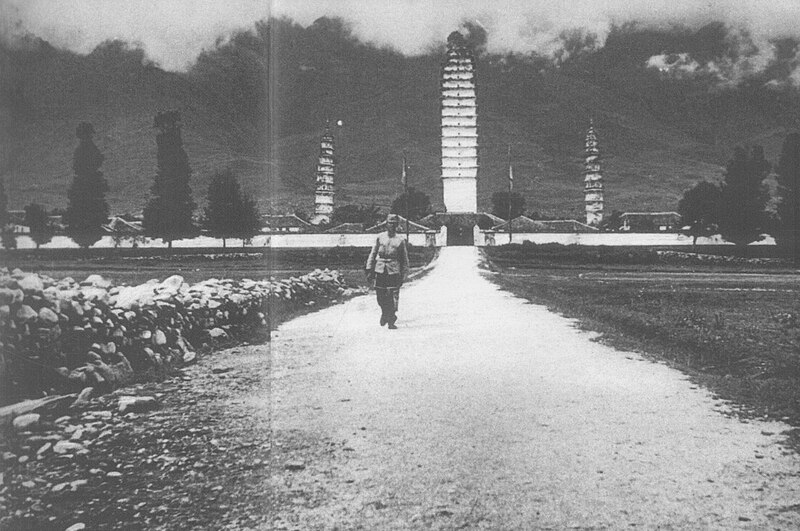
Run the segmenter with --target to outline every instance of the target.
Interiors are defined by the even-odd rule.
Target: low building
[[[407,220],[402,216],[398,215],[399,221],[397,228],[397,232],[401,234],[410,233],[421,233],[436,232],[436,230],[413,221]],[[386,230],[386,222],[385,220],[373,226],[366,229],[365,232],[370,233],[379,233]],[[407,225],[408,222],[408,229]]]
[[[103,229],[107,232],[113,235],[141,235],[144,231],[141,221],[128,221],[120,217],[112,217],[107,224],[103,225]]]
[[[25,224],[25,210],[8,210],[7,213],[8,218],[8,222],[12,224],[18,224],[20,225]]]
[[[30,234],[30,227],[26,225],[22,224],[15,223],[11,223],[6,226],[11,228],[11,232],[16,235],[25,235]]]
[[[324,233],[347,234],[359,234],[365,232],[364,225],[360,223],[342,223],[342,224],[335,226],[325,230]]]
[[[526,233],[595,233],[600,231],[596,228],[576,220],[534,220],[525,216],[519,216],[510,222],[506,221],[491,228],[491,230],[497,232],[509,232]]]
[[[64,234],[66,230],[66,226],[63,220],[63,215],[57,214],[53,215],[48,215],[48,222],[50,227],[53,231],[54,235],[60,235]]]
[[[619,216],[620,224],[618,230],[626,232],[675,232],[681,230],[681,216],[676,212],[668,211],[670,212],[625,212]]]
[[[268,215],[262,216],[263,226],[261,232],[269,234],[284,233],[296,233],[315,232],[312,224],[300,218],[293,213],[288,215]]]

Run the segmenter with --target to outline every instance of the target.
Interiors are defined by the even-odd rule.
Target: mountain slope
[[[21,208],[32,200],[53,208],[66,207],[66,192],[73,179],[72,158],[77,142],[74,131],[81,121],[91,122],[97,132],[94,140],[105,157],[102,170],[111,187],[107,199],[113,213],[141,211],[156,172],[156,147],[153,123],[156,112],[175,108],[182,112],[184,144],[194,173],[191,184],[197,199],[202,198],[213,171],[230,166],[238,170],[244,186],[252,190],[262,187],[265,180],[264,162],[238,152],[235,146],[241,143],[242,130],[224,114],[207,103],[200,88],[184,75],[165,72],[147,63],[137,52],[116,43],[85,57],[54,49],[44,42],[30,42],[25,49],[0,49],[4,71],[9,72],[3,94],[4,111],[10,117],[3,132],[3,149],[0,164],[12,207]]]
[[[14,208],[36,201],[51,207],[64,207],[70,180],[75,128],[80,121],[91,121],[97,132],[96,142],[106,158],[103,170],[111,188],[108,199],[113,213],[142,210],[156,169],[153,117],[157,111],[175,108],[183,113],[185,145],[194,173],[191,183],[198,203],[203,204],[207,184],[215,171],[231,167],[264,211],[313,210],[314,174],[320,137],[329,118],[337,141],[337,204],[360,203],[387,207],[399,192],[402,151],[408,151],[411,184],[431,195],[433,203],[442,208],[439,175],[439,81],[443,50],[414,58],[359,43],[340,20],[321,19],[305,29],[285,19],[258,24],[251,32],[239,33],[202,54],[189,73],[168,73],[149,63],[140,51],[118,42],[106,43],[85,57],[58,50],[32,39],[24,46],[0,48],[0,67],[12,74],[2,79],[4,123],[0,168]],[[478,64],[479,146],[479,208],[490,209],[492,192],[506,189],[506,154],[512,145],[516,190],[526,195],[527,209],[551,216],[582,217],[582,147],[590,116],[598,132],[606,182],[607,210],[673,210],[684,190],[700,179],[719,179],[735,144],[761,143],[774,162],[785,133],[800,123],[800,100],[796,89],[770,87],[766,72],[727,86],[706,74],[679,79],[645,67],[646,58],[659,53],[689,53],[721,62],[723,31],[718,27],[696,33],[616,29],[602,48],[588,48],[557,64],[535,57],[481,55]]]

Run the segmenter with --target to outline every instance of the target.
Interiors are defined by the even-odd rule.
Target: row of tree
[[[700,182],[686,192],[677,207],[683,222],[696,243],[698,237],[717,234],[738,245],[746,245],[757,240],[767,231],[796,259],[800,250],[800,211],[800,133],[790,133],[785,140],[776,170],[778,185],[778,201],[775,216],[768,214],[769,192],[765,182],[772,168],[760,146],[753,147],[750,153],[740,146],[735,149],[733,158],[728,162],[722,183]],[[171,248],[173,240],[196,236],[203,227],[211,236],[222,238],[224,247],[227,238],[250,239],[260,231],[259,215],[254,201],[243,193],[233,172],[228,170],[217,173],[209,185],[205,210],[199,227],[194,221],[195,205],[189,184],[191,170],[181,135],[181,116],[176,110],[156,114],[157,171],[148,202],[143,212],[143,228],[146,236],[164,239]],[[110,189],[100,169],[104,157],[93,141],[94,128],[85,121],[78,126],[76,132],[79,143],[73,158],[74,180],[68,192],[68,205],[63,217],[67,235],[82,247],[89,247],[104,235],[109,213],[105,195]],[[406,191],[394,200],[390,211],[417,221],[432,212],[430,197],[410,186]],[[25,207],[25,221],[37,246],[50,240],[52,233],[46,208],[34,203]],[[331,223],[377,223],[383,216],[376,206],[346,205],[335,210]],[[524,213],[524,196],[514,192],[497,192],[492,197],[493,213],[499,217],[512,219]],[[0,181],[0,223],[4,248],[15,247],[14,233],[9,230],[8,198]]]
[[[228,238],[250,239],[259,232],[261,225],[255,202],[243,193],[234,173],[229,170],[219,172],[211,180],[207,195],[207,204],[199,226],[195,224],[194,215],[197,206],[193,200],[190,184],[191,170],[181,135],[181,116],[176,110],[156,114],[155,120],[157,152],[157,171],[148,202],[143,211],[143,227],[145,236],[164,239],[171,248],[173,240],[197,236],[203,228],[212,236],[222,238],[224,247]],[[91,124],[84,122],[77,127],[76,134],[79,142],[73,157],[74,179],[68,191],[68,205],[62,216],[66,234],[82,247],[90,247],[106,233],[104,226],[108,223],[109,209],[105,196],[110,188],[100,169],[105,158],[93,141],[94,129]],[[38,246],[49,241],[53,234],[47,211],[43,206],[34,203],[25,207],[25,223],[30,229],[30,235]],[[0,182],[0,224],[4,248],[12,248],[16,246],[13,230],[9,227],[8,198]]]
[[[759,146],[753,147],[750,153],[740,146],[735,149],[733,158],[727,164],[723,182],[719,184],[703,181],[686,191],[677,208],[695,243],[698,237],[719,234],[726,240],[741,246],[759,240],[763,233],[769,233],[774,236],[776,243],[797,260],[800,249],[800,233],[798,229],[800,201],[800,133],[791,133],[785,139],[778,164],[775,168],[777,183],[777,204],[774,216],[766,209],[771,196],[765,181],[773,167],[765,158],[763,149]]]
[[[797,226],[800,221],[800,133],[790,133],[785,140],[776,172],[778,201],[775,213],[767,211],[770,195],[765,181],[770,174],[773,166],[766,160],[762,146],[754,146],[749,154],[743,147],[737,147],[725,170],[723,182],[719,184],[703,181],[686,191],[678,206],[682,224],[696,244],[698,237],[719,234],[726,240],[740,246],[759,240],[764,232],[773,235],[778,245],[786,250],[788,255],[798,259],[800,252],[800,231]],[[391,212],[400,214],[412,220],[418,220],[432,212],[429,196],[411,187],[393,202]],[[524,214],[525,198],[517,192],[503,191],[492,195],[492,214],[504,219],[512,219]],[[383,217],[376,206],[346,205],[335,210],[331,224],[348,223],[375,223]],[[616,230],[614,223],[621,214],[614,211],[601,228],[607,230]],[[528,214],[534,219],[540,219],[536,212]]]

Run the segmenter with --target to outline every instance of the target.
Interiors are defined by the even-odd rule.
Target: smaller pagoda
[[[334,138],[330,131],[329,123],[326,123],[326,127],[320,143],[320,149],[316,173],[315,211],[311,222],[317,225],[330,223],[333,212],[334,204],[334,185],[335,169],[334,146]]]
[[[590,120],[590,125],[586,136],[585,147],[584,189],[585,201],[586,224],[593,227],[597,227],[603,220],[604,201],[603,194],[604,190],[603,179],[600,164],[600,157],[597,138],[594,128],[593,120]]]

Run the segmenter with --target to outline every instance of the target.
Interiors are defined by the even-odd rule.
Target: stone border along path
[[[424,278],[406,285],[401,294],[398,331],[379,327],[379,314],[373,294],[287,322],[276,331],[271,345],[273,366],[269,402],[274,449],[272,453],[273,525],[274,529],[558,529],[568,528],[785,529],[800,528],[800,457],[781,446],[784,423],[737,420],[725,405],[691,384],[680,372],[592,341],[592,335],[577,329],[574,322],[501,291],[478,268],[478,249],[444,247],[434,268]],[[307,450],[282,448],[281,440],[306,440]],[[264,396],[253,396],[253,406],[266,407]]]

